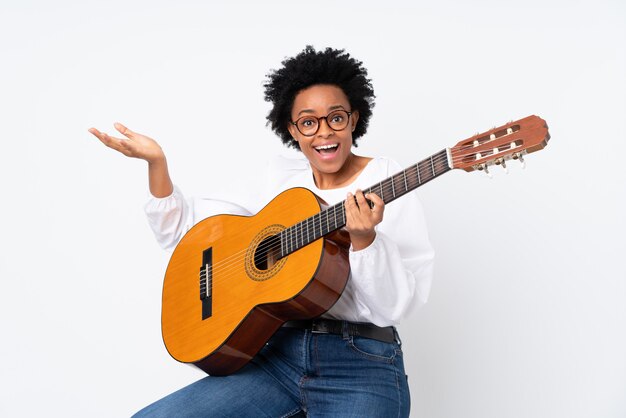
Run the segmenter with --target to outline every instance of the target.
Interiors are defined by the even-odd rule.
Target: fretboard
[[[445,149],[364,190],[363,193],[375,193],[387,204],[450,170],[448,162],[447,151]],[[342,201],[284,230],[279,234],[281,247],[280,258],[284,257],[293,252],[324,236],[345,226],[346,224],[345,201]]]

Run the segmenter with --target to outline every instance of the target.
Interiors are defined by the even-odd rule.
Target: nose
[[[334,130],[330,127],[325,116],[324,118],[319,118],[319,126],[317,134],[318,136],[326,138],[327,137],[334,134]],[[322,124],[322,120],[324,121]]]

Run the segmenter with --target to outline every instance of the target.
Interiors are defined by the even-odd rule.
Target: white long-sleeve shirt
[[[411,192],[386,205],[382,222],[376,226],[376,237],[371,245],[359,251],[350,250],[349,257],[351,276],[340,298],[324,317],[360,322],[370,322],[380,326],[396,325],[413,309],[427,302],[432,280],[434,252],[429,241],[422,208],[415,192]],[[175,186],[172,195],[162,198],[151,197],[144,207],[151,227],[159,244],[167,250],[172,250],[185,233],[195,224],[209,216],[225,213],[243,215],[253,215],[268,201],[248,203],[244,206],[220,200],[200,198],[185,198],[179,188]],[[280,157],[270,167],[266,196],[274,196],[292,187],[306,187],[331,205],[346,199],[347,192],[354,192],[358,189],[365,189],[398,172],[402,169],[395,161],[381,157],[372,159],[352,184],[337,189],[321,190],[316,187],[310,166],[306,158],[292,159]]]

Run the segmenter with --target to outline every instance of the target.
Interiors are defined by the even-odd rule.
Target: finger
[[[99,131],[95,128],[92,128],[88,131],[99,139],[102,143],[108,147],[121,152],[123,148],[122,149],[122,144],[127,141],[119,138],[112,137],[105,133]]]
[[[373,211],[382,210],[384,209],[385,204],[384,202],[377,194],[373,193],[368,193],[365,197],[371,201],[372,201],[374,205],[372,209]]]
[[[88,130],[88,132],[89,132],[93,135],[100,139],[102,138],[102,133],[97,129],[93,127]]]
[[[95,128],[90,128],[89,131],[91,133],[99,139],[106,144],[107,142],[111,142],[113,140],[118,139],[116,138],[110,137],[109,135],[103,132],[101,132]]]
[[[349,192],[348,191],[347,196],[345,203],[346,208],[351,208],[355,206],[356,206],[356,201],[354,195],[351,195],[353,194]]]
[[[371,193],[367,195],[367,198],[371,200],[374,205],[371,211],[373,216],[372,220],[376,225],[382,221],[385,207],[384,201],[376,194]]]
[[[345,203],[344,202],[346,217],[346,224],[350,227],[354,225],[356,218],[358,214],[358,208],[355,201],[355,197],[350,193],[348,193]]]
[[[132,131],[125,126],[118,122],[117,122],[113,124],[116,130],[117,130],[125,136],[130,139],[134,139],[135,137],[135,132]]]
[[[361,190],[357,190],[356,195],[357,204],[358,204],[360,210],[370,209],[370,206]]]

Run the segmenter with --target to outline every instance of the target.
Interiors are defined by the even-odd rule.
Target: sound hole
[[[254,264],[257,269],[263,271],[271,269],[278,261],[280,257],[280,239],[278,235],[271,235],[262,240],[257,247],[254,253]]]

